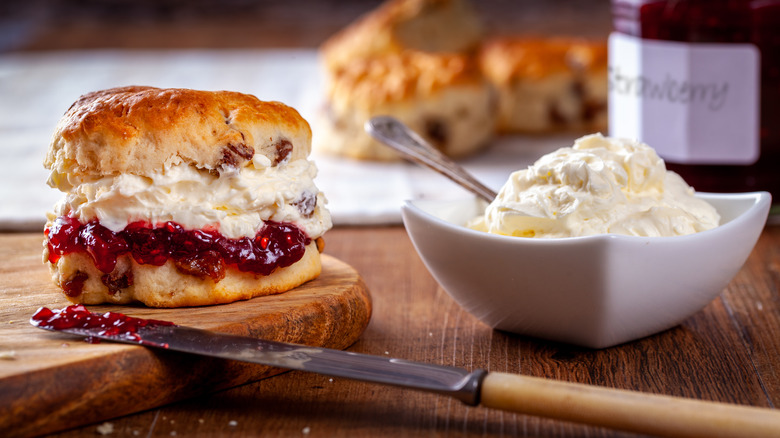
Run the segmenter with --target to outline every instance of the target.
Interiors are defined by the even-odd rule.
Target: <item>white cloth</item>
[[[278,100],[295,108],[310,122],[316,136],[315,116],[323,101],[323,79],[316,51],[311,49],[278,50],[206,50],[138,51],[110,50],[23,53],[0,55],[0,213],[0,230],[41,230],[45,220],[45,214],[60,197],[60,192],[45,185],[48,174],[42,164],[52,134],[59,118],[80,95],[90,91],[125,85],[142,85],[217,90],[230,90],[253,94],[263,100]],[[315,183],[326,195],[335,225],[400,224],[400,205],[406,199],[429,198],[452,198],[468,196],[467,192],[433,171],[408,163],[385,163],[363,162],[315,154],[313,158],[320,171]],[[572,143],[572,136],[536,137],[511,136],[497,139],[486,152],[461,162],[489,187],[498,189],[512,171],[526,167],[543,154]]]

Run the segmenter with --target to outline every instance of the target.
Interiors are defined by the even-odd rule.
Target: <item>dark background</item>
[[[227,48],[276,47],[315,47],[336,31],[382,2],[377,0],[289,0],[285,1],[257,0],[160,0],[2,0],[0,4],[0,52],[72,49],[114,48]],[[610,2],[604,0],[471,0],[491,34],[558,34],[605,38],[611,27]],[[317,20],[326,15],[328,20]]]

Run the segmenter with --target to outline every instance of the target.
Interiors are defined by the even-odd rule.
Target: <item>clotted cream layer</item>
[[[530,167],[513,173],[482,216],[471,222],[472,228],[492,233],[512,236],[556,238],[604,234],[617,234],[641,236],[672,236],[689,234],[717,227],[720,219],[715,209],[706,202],[694,197],[694,191],[678,174],[666,170],[665,164],[649,146],[635,141],[607,138],[597,133],[577,139],[573,147],[564,148],[542,157]]]
[[[267,157],[256,154],[251,165],[219,175],[184,164],[176,164],[165,168],[161,172],[146,176],[123,174],[92,180],[75,180],[69,175],[53,171],[48,184],[66,193],[65,197],[55,206],[55,216],[71,214],[83,222],[97,218],[103,226],[115,232],[121,231],[129,222],[146,221],[157,224],[173,220],[188,229],[216,228],[227,238],[253,237],[267,220],[295,224],[311,238],[321,237],[331,226],[331,216],[325,207],[326,199],[313,182],[317,169],[313,162],[302,158],[272,166]]]

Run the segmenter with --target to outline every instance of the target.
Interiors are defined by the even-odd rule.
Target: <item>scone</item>
[[[326,90],[326,103],[315,132],[313,148],[317,151],[364,160],[396,160],[401,158],[396,152],[375,140],[363,130],[365,122],[375,115],[391,115],[402,121],[443,152],[452,157],[462,157],[480,150],[492,136],[495,119],[495,106],[490,87],[480,74],[471,58],[458,54],[440,54],[408,51],[403,53],[353,61],[330,77]]]
[[[467,0],[390,0],[362,17],[327,40],[321,47],[322,56],[326,67],[330,70],[338,69],[356,59],[400,53],[406,50],[414,50],[438,53],[463,52],[478,48],[482,33],[482,23]]]
[[[72,302],[88,304],[140,302],[153,307],[201,306],[284,292],[320,275],[322,236],[332,225],[323,195],[314,184],[316,166],[309,160],[311,133],[308,123],[293,109],[279,102],[263,102],[253,96],[227,91],[214,92],[132,86],[85,94],[68,109],[56,128],[44,165],[50,170],[49,185],[65,193],[45,226],[44,261],[50,266],[53,278]]]
[[[607,115],[607,43],[567,38],[501,37],[487,41],[479,51],[480,69],[497,90],[499,103],[498,130],[505,133],[546,133],[563,130],[600,132],[606,129]]]

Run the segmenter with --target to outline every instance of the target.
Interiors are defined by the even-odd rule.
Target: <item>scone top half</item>
[[[71,215],[83,223],[96,219],[115,233],[131,223],[144,220],[154,226],[171,220],[189,229],[216,229],[229,238],[253,237],[265,221],[293,223],[313,239],[321,236],[331,225],[324,198],[312,181],[317,170],[307,158],[311,148],[311,131],[307,122],[292,108],[277,102],[264,102],[251,95],[224,91],[216,92],[131,86],[100,91],[84,95],[69,108],[58,124],[44,164],[51,172],[48,184],[65,192],[65,197],[55,208],[55,216]]]
[[[382,160],[399,160],[400,156],[365,133],[363,126],[366,120],[378,115],[392,115],[415,131],[448,156],[457,158],[471,155],[486,146],[492,135],[495,122],[495,100],[490,86],[481,74],[472,58],[461,53],[432,53],[408,50],[402,53],[356,60],[332,74],[327,84],[327,106],[315,137],[315,150],[361,159]]]
[[[291,160],[308,156],[311,132],[309,126],[294,109],[277,102],[263,102],[250,95],[225,91],[212,92],[183,89],[162,89],[147,87],[131,86],[94,92],[84,95],[71,106],[59,123],[45,163],[46,167],[69,176],[84,177],[100,177],[124,173],[140,175],[148,174],[181,162],[205,169],[217,170],[229,166],[243,167],[256,152],[278,162],[285,157],[281,143],[286,142],[296,147],[287,151]]]
[[[323,61],[328,70],[336,70],[358,59],[397,54],[409,50],[437,53],[468,52],[477,48],[482,37],[483,24],[468,0],[388,0],[381,5],[331,37],[322,46]]]
[[[483,73],[492,81],[502,85],[524,79],[538,80],[561,73],[581,76],[594,72],[601,73],[607,69],[607,47],[605,41],[566,37],[540,37],[516,36],[514,37],[495,37],[485,42],[480,49],[478,59]]]

